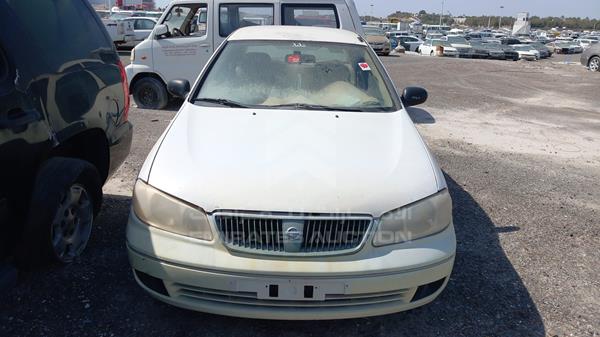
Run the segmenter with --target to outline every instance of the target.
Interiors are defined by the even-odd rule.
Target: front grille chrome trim
[[[371,236],[374,223],[373,217],[369,215],[337,214],[297,214],[230,211],[216,211],[210,215],[211,220],[216,228],[220,241],[228,250],[238,252],[255,255],[291,256],[296,257],[316,257],[352,254],[360,250]],[[283,231],[285,221],[303,221],[302,236],[297,239],[297,245],[289,245],[288,237]],[[301,247],[294,251],[287,251],[285,247]]]

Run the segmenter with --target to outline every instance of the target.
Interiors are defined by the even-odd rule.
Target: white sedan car
[[[524,60],[532,61],[539,60],[541,56],[540,52],[537,50],[532,46],[528,44],[519,44],[517,45],[512,45],[512,47],[519,55],[519,59]]]
[[[127,247],[135,278],[142,288],[161,301],[192,310],[242,317],[295,320],[335,319],[387,314],[418,307],[434,300],[446,286],[454,264],[456,243],[452,217],[452,203],[442,171],[417,131],[404,107],[424,103],[428,93],[422,88],[409,87],[399,96],[379,59],[358,34],[338,29],[286,26],[258,26],[239,29],[228,38],[215,53],[192,88],[186,80],[172,80],[167,87],[175,95],[186,98],[180,110],[148,156],[136,182],[127,231]]]
[[[131,47],[135,46],[139,43],[144,40],[149,36],[157,22],[157,19],[150,17],[129,17],[122,20],[125,22],[129,22],[133,25],[135,38],[131,41],[124,44],[121,46],[126,46]]]
[[[458,50],[445,41],[437,39],[430,40],[426,40],[419,48],[419,53],[422,55],[434,56],[449,56],[454,57],[459,56]],[[441,48],[441,55],[438,52],[438,48]]]

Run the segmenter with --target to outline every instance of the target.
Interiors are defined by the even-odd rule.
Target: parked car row
[[[521,59],[526,60],[537,60],[550,57],[552,53],[548,48],[543,45],[537,44],[526,44],[506,45],[493,43],[473,42],[470,43],[465,39],[461,37],[445,37],[442,39],[434,39],[425,41],[419,46],[418,51],[421,55],[436,56],[444,56],[464,58],[487,59],[510,60],[516,61]]]

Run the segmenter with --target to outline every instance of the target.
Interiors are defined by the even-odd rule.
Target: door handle
[[[210,47],[210,44],[206,43],[205,44],[201,44],[198,46],[203,47]]]

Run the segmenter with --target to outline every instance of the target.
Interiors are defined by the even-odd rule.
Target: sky
[[[600,0],[486,0],[444,0],[444,13],[450,12],[454,16],[463,15],[495,15],[514,16],[519,12],[528,11],[530,15],[545,16],[587,17],[600,19]],[[429,12],[440,13],[442,0],[355,0],[360,15],[371,15],[371,4],[373,4],[373,12],[375,16],[386,16],[396,11],[417,12],[423,9]],[[165,7],[169,0],[155,0],[158,7]],[[504,9],[499,8],[504,5]]]
[[[444,13],[450,12],[454,16],[458,16],[463,14],[470,15],[495,15],[514,16],[519,12],[528,12],[532,15],[543,16],[587,17],[600,19],[600,0],[480,0],[444,0]],[[409,12],[417,12],[423,9],[429,12],[440,13],[443,0],[420,0],[416,1],[398,0],[355,0],[360,15],[367,15],[371,13],[371,9],[370,5],[373,4],[373,12],[375,16],[385,16],[398,10]]]

